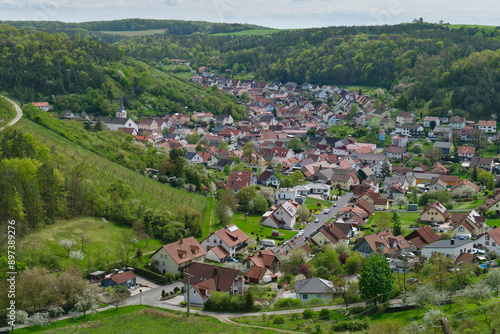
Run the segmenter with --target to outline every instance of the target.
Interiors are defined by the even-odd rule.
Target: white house
[[[283,228],[287,227],[292,228],[295,224],[298,211],[298,203],[288,200],[289,201],[284,201],[276,207],[272,207],[262,216],[262,220],[261,224],[265,226],[269,226],[275,228]]]
[[[433,253],[443,253],[446,257],[451,258],[457,258],[460,254],[465,253],[471,253],[474,245],[474,241],[468,240],[458,240],[453,239],[449,240],[440,240],[430,244],[426,245],[421,248],[421,255],[427,258],[431,257]]]
[[[116,131],[120,128],[132,128],[136,130],[136,132],[139,128],[137,124],[129,118],[113,117],[108,117],[104,118],[103,122],[111,131]]]
[[[484,246],[485,247],[491,252],[500,252],[500,228],[496,228],[488,231],[483,234],[480,235],[475,241],[476,245],[480,248]]]
[[[249,237],[240,229],[236,225],[232,224],[216,231],[212,233],[205,239],[200,243],[204,248],[208,250],[215,247],[222,246],[229,255],[233,257],[238,252],[242,252],[246,251],[247,243]]]
[[[160,247],[151,257],[151,266],[163,274],[168,273],[176,274],[180,273],[188,268],[192,263],[199,262],[203,262],[207,253],[200,243],[193,237],[189,237]]]
[[[496,121],[492,120],[480,120],[478,123],[477,128],[480,129],[485,133],[496,133],[497,127]]]
[[[316,277],[313,277],[308,279],[297,281],[294,284],[297,297],[299,299],[304,303],[314,298],[321,298],[326,301],[331,300],[334,296],[335,288],[332,282],[327,280]]]

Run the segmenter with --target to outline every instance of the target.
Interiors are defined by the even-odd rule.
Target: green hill
[[[13,128],[26,133],[30,133],[37,139],[42,142],[53,151],[55,155],[61,154],[69,159],[69,164],[81,166],[81,173],[95,180],[100,182],[103,186],[107,187],[114,183],[117,179],[122,179],[124,183],[130,187],[132,191],[132,197],[152,207],[165,209],[174,212],[179,208],[183,206],[187,206],[198,209],[203,212],[207,202],[206,197],[168,186],[160,183],[120,165],[86,149],[42,126],[24,118],[22,118]]]

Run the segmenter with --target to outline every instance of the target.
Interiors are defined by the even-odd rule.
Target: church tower
[[[127,118],[127,112],[124,108],[123,101],[123,93],[121,94],[120,107],[118,112],[117,110],[117,117],[120,118]]]

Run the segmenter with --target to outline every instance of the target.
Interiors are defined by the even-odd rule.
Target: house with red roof
[[[483,217],[476,212],[475,210],[471,210],[468,214],[459,218],[458,222],[452,225],[451,236],[453,238],[456,236],[468,237],[469,239],[477,237],[485,232],[486,224],[486,217]]]
[[[151,257],[151,266],[163,274],[168,273],[176,274],[185,271],[191,264],[198,262],[203,262],[207,253],[201,244],[193,237],[189,237],[160,247]]]
[[[208,237],[201,241],[201,245],[209,252],[214,248],[221,248],[222,246],[221,254],[214,254],[218,257],[212,259],[212,254],[207,254],[207,259],[213,260],[219,262],[220,256],[218,255],[225,255],[225,257],[229,256],[234,257],[236,253],[245,252],[247,247],[247,243],[249,238],[243,231],[236,226],[237,225],[232,224],[227,226],[212,233]],[[214,252],[218,253],[219,249]]]
[[[107,287],[119,285],[123,285],[130,289],[131,288],[132,288],[136,285],[136,281],[137,275],[132,271],[121,271],[115,270],[112,274],[108,275],[107,274],[101,284],[103,287]]]
[[[452,197],[456,198],[463,197],[469,197],[473,194],[478,192],[479,191],[479,187],[478,186],[467,179],[464,179],[456,184],[450,188],[450,190]]]
[[[485,247],[491,252],[496,252],[496,253],[500,252],[500,228],[496,227],[495,229],[489,230],[484,233],[480,234],[475,241],[475,245],[476,244],[478,248]]]
[[[35,107],[44,111],[47,112],[52,109],[53,109],[53,106],[50,106],[48,102],[32,102],[31,104],[35,106]]]
[[[263,214],[261,222],[262,225],[271,227],[276,228],[284,228],[286,227],[291,228],[295,225],[299,206],[297,202],[291,200],[287,200],[282,202],[277,206],[272,206],[267,212]]]
[[[481,130],[485,133],[496,133],[497,127],[497,122],[494,120],[479,120],[477,127],[477,128]]]
[[[363,257],[365,257],[375,252],[379,252],[386,257],[401,254],[406,252],[409,247],[408,243],[401,235],[395,237],[389,230],[382,232],[376,233],[357,240],[352,250],[360,252]]]
[[[195,262],[191,265],[182,281],[184,285],[184,300],[187,301],[189,293],[190,304],[203,305],[210,297],[214,291],[226,292],[232,295],[235,294],[242,294],[244,289],[244,279],[238,269],[227,268],[204,263]],[[188,276],[189,278],[189,288],[188,285]]]
[[[441,204],[441,203],[437,201],[431,205],[427,206],[425,206],[423,210],[420,214],[420,220],[424,222],[432,222],[443,223],[450,219],[450,215],[448,209]]]
[[[472,146],[459,146],[457,149],[457,154],[459,158],[464,159],[469,159],[473,157],[475,155],[476,151],[476,147]]]
[[[434,231],[433,229],[428,226],[424,226],[417,229],[405,237],[410,245],[409,251],[413,251],[417,250],[417,251],[421,249],[421,247],[439,240],[440,238]]]
[[[235,171],[229,175],[226,181],[225,186],[231,190],[235,195],[244,188],[252,185],[256,185],[256,179],[254,175],[253,175],[251,171]]]

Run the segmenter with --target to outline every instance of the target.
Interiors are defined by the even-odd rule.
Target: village
[[[437,253],[458,263],[470,263],[485,267],[498,257],[500,230],[497,226],[500,203],[498,164],[493,161],[499,140],[495,120],[470,121],[463,116],[437,117],[419,115],[386,107],[380,98],[329,86],[230,79],[227,75],[217,77],[200,67],[201,74],[191,79],[206,86],[214,86],[238,97],[247,110],[248,118],[236,121],[230,114],[213,115],[202,111],[136,120],[129,118],[122,99],[116,116],[92,120],[103,123],[110,131],[122,131],[140,142],[160,148],[182,150],[187,161],[201,166],[220,177],[217,188],[233,195],[239,202],[240,209],[230,214],[230,222],[201,241],[191,237],[165,245],[152,254],[149,269],[159,274],[182,279],[182,293],[176,300],[202,306],[215,291],[242,295],[252,284],[272,287],[275,295],[260,301],[264,305],[282,298],[300,299],[304,303],[316,297],[327,302],[339,297],[346,286],[336,286],[333,279],[340,274],[348,285],[358,280],[358,270],[364,258],[373,253],[381,254],[388,260],[392,273],[410,273]],[[344,267],[350,258],[357,263],[348,271],[319,270],[318,254],[335,248]],[[254,197],[264,187],[270,206],[250,214],[238,193],[249,192]],[[104,278],[100,272],[103,285],[125,284],[132,289],[136,284],[136,274],[130,271],[117,271]],[[89,119],[66,111],[61,116],[67,119]],[[50,110],[48,103],[32,103],[46,111]],[[300,257],[298,269],[289,266]]]

